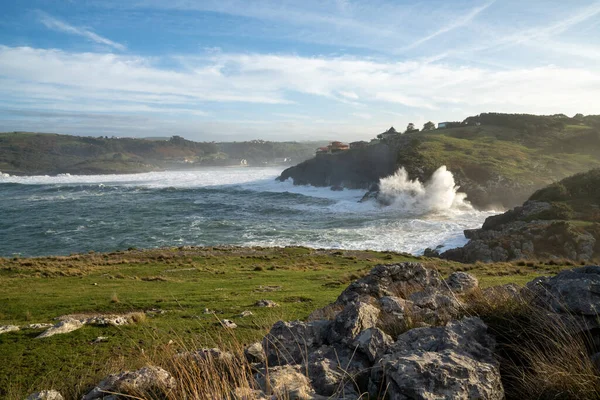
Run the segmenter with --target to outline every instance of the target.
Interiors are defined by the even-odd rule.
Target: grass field
[[[0,259],[0,325],[25,325],[33,323],[54,323],[57,317],[69,314],[123,313],[134,311],[145,311],[146,319],[137,324],[120,327],[85,326],[78,331],[43,339],[35,339],[41,330],[24,330],[0,335],[0,398],[21,399],[35,390],[55,388],[70,398],[76,398],[109,373],[142,366],[153,352],[165,346],[193,348],[251,342],[261,338],[276,320],[304,319],[314,310],[332,302],[349,283],[365,274],[377,264],[407,261],[419,261],[445,275],[457,270],[465,270],[477,276],[484,287],[508,283],[523,284],[537,276],[552,274],[571,265],[536,263],[477,264],[469,265],[388,252],[321,250],[302,248],[177,248],[57,257]],[[273,300],[281,306],[274,308],[258,308],[253,304],[260,299]],[[218,319],[232,319],[239,327],[232,331],[222,328]],[[254,315],[242,319],[238,314],[249,309]],[[108,337],[106,342],[91,344],[99,336]],[[215,314],[204,314],[205,308],[213,310]]]

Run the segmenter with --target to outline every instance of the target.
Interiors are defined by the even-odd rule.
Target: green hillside
[[[204,166],[240,165],[240,160],[245,159],[249,165],[262,165],[280,162],[287,157],[287,162],[298,162],[312,156],[317,143],[276,142],[258,141],[231,143],[199,142],[190,141],[178,136],[174,136],[167,140],[100,137],[96,138],[54,134],[20,132],[0,133],[0,172],[18,175],[53,174],[66,173],[81,174],[129,173],[168,169],[177,169]]]

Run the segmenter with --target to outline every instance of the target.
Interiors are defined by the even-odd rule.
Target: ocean
[[[76,176],[72,175],[18,177],[0,173],[0,256],[8,257],[17,256],[65,255],[90,251],[107,252],[132,248],[148,248],[192,245],[197,246],[231,245],[244,246],[303,246],[325,248],[387,250],[420,254],[427,247],[453,248],[467,243],[462,230],[480,227],[486,217],[494,213],[474,210],[455,186],[452,174],[443,167],[425,184],[408,180],[403,170],[381,182],[383,204],[374,200],[360,203],[365,191],[359,190],[333,191],[329,189],[294,185],[290,182],[278,182],[275,178],[282,172],[280,168],[208,168],[191,171],[172,171],[125,175]]]

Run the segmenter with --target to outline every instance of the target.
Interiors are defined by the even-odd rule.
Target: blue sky
[[[0,131],[24,130],[89,135],[108,135],[142,137],[179,135],[195,140],[250,140],[368,139],[392,125],[402,129],[410,122],[458,120],[487,111],[547,114],[600,114],[600,1],[510,0],[336,1],[140,0],[49,0],[3,1],[0,16]]]

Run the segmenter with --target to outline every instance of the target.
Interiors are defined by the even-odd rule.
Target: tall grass
[[[568,314],[555,314],[533,303],[531,298],[525,298],[506,288],[498,287],[484,293],[478,290],[470,294],[466,300],[469,314],[481,317],[486,323],[497,342],[496,354],[500,363],[500,369],[507,399],[600,399],[600,379],[599,372],[589,356],[599,351],[588,329],[577,316]]]

